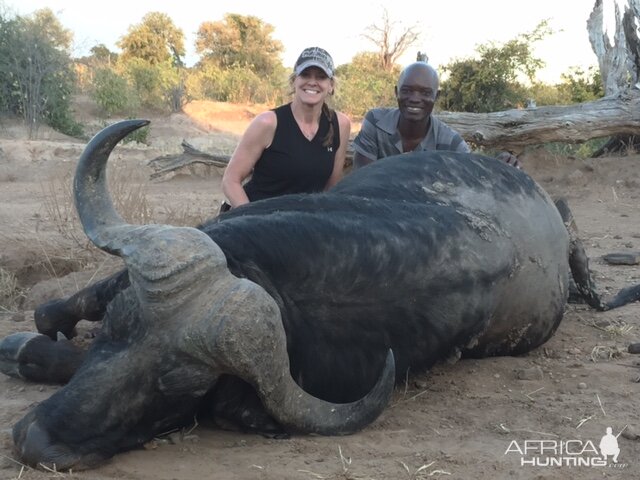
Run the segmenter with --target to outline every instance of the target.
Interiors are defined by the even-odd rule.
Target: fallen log
[[[474,145],[499,150],[509,150],[517,154],[523,151],[526,146],[552,142],[581,143],[590,139],[620,134],[640,134],[640,90],[633,88],[590,102],[564,106],[548,106],[488,113],[442,112],[438,113],[438,117],[461,134],[466,141]]]
[[[230,157],[226,155],[210,154],[199,150],[183,139],[181,145],[184,151],[179,154],[171,154],[158,157],[151,160],[147,163],[154,171],[150,176],[151,179],[155,179],[177,170],[196,163],[218,167],[226,167],[229,161]]]
[[[150,176],[151,179],[157,179],[171,173],[194,164],[201,164],[223,168],[227,166],[231,156],[222,154],[210,154],[197,149],[184,138],[181,144],[183,152],[179,154],[171,154],[157,157],[148,161],[147,165],[151,167],[154,171]],[[350,142],[347,153],[345,165],[346,169],[352,165],[353,150]]]

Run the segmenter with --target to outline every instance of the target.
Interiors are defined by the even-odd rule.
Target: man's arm
[[[373,111],[370,110],[364,117],[360,130],[353,141],[354,156],[353,159],[353,168],[357,169],[372,163],[379,155],[378,146],[376,136],[376,128],[371,119],[373,116]]]
[[[496,160],[497,159],[506,163],[516,168],[521,169],[520,163],[517,157],[512,153],[507,151],[503,151],[496,156]],[[460,137],[460,142],[455,150],[457,152],[468,153],[473,152],[466,142]]]

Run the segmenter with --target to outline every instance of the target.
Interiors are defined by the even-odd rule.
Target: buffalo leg
[[[278,423],[268,414],[253,387],[245,381],[233,376],[223,375],[218,381],[215,387],[204,399],[200,415],[204,420],[213,422],[217,426],[223,429],[246,432],[255,433],[271,438],[285,438],[289,436]]]
[[[556,206],[568,231],[570,240],[569,263],[570,268],[573,279],[578,295],[582,297],[585,302],[593,308],[600,311],[604,310],[604,304],[596,291],[595,282],[589,269],[589,261],[582,243],[578,236],[577,227],[572,213],[568,206],[566,199],[562,198],[555,201]]]
[[[577,227],[572,212],[571,212],[565,199],[557,199],[555,204],[561,216],[569,234],[570,242],[569,263],[571,272],[577,293],[591,307],[599,311],[604,311],[619,307],[631,302],[640,300],[640,284],[627,287],[621,290],[612,298],[605,302],[596,291],[596,287],[589,266],[589,261],[582,243],[578,236]]]
[[[33,381],[62,384],[68,382],[80,365],[84,357],[84,351],[65,338],[55,342],[47,336],[33,333],[21,332],[7,336],[0,343],[0,371],[12,377]]]
[[[80,320],[97,321],[102,320],[108,303],[121,291],[129,286],[129,278],[126,269],[115,274],[85,288],[65,299],[58,299],[47,302],[37,307],[34,313],[35,323],[38,331],[56,341],[59,332],[70,339],[76,335],[75,326]]]

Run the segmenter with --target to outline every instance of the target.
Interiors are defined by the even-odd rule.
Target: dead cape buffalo
[[[372,422],[386,407],[396,380],[404,379],[407,371],[422,371],[455,352],[474,357],[520,354],[539,346],[551,336],[561,320],[568,296],[570,268],[580,293],[596,308],[608,309],[638,298],[640,287],[630,287],[606,304],[597,296],[590,281],[586,257],[570,227],[570,212],[559,209],[527,174],[486,156],[445,152],[419,152],[379,161],[350,175],[327,193],[286,196],[245,205],[195,228],[127,225],[114,209],[106,185],[106,163],[112,149],[127,134],[147,123],[127,120],[102,130],[87,146],[79,162],[74,182],[75,204],[86,234],[99,248],[123,258],[128,269],[63,300],[52,301],[36,309],[37,333],[18,333],[5,338],[0,345],[0,366],[5,373],[23,379],[68,383],[13,426],[13,437],[19,458],[31,465],[54,465],[58,469],[90,467],[120,451],[133,448],[162,432],[190,424],[195,415],[208,415],[246,430],[265,432],[311,432],[331,435],[352,433]],[[86,354],[67,340],[56,341],[57,331],[71,337],[76,323],[81,319],[102,320],[102,328]]]

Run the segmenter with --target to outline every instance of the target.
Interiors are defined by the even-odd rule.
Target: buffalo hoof
[[[26,379],[21,373],[20,369],[21,363],[20,359],[23,351],[27,343],[40,335],[33,333],[17,333],[5,337],[0,343],[0,372],[15,378]]]
[[[66,445],[53,441],[51,436],[37,421],[33,411],[16,424],[13,429],[13,439],[21,461],[33,467],[40,467],[57,471],[61,471],[73,469],[78,470],[93,468],[104,461],[107,457],[94,454],[82,454],[74,451]]]
[[[44,303],[38,306],[34,313],[34,318],[37,330],[40,334],[47,335],[51,340],[56,340],[59,331],[68,339],[74,338],[77,334],[75,327],[78,321],[78,319],[70,315],[65,309],[66,301],[58,299]]]
[[[0,371],[8,376],[37,382],[58,383],[66,383],[76,371],[82,360],[84,352],[67,340],[53,341],[48,336],[32,333],[23,332],[7,336],[0,343]]]
[[[629,303],[640,301],[640,284],[623,288],[610,300],[606,304],[606,310],[620,307]]]

